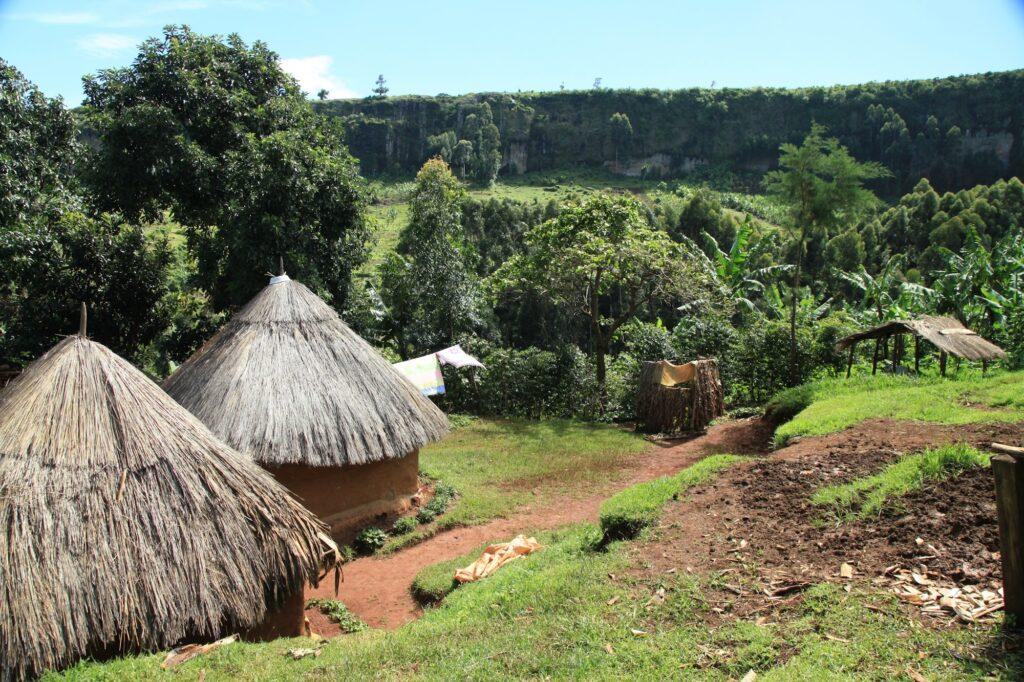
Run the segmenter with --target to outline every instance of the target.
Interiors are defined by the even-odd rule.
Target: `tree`
[[[526,252],[510,259],[490,278],[489,285],[493,291],[532,292],[549,301],[584,316],[589,322],[602,410],[606,397],[606,358],[612,336],[622,324],[636,315],[644,306],[657,302],[679,303],[695,294],[698,283],[705,278],[664,232],[649,226],[642,206],[635,198],[598,193],[579,201],[569,202],[556,217],[529,230],[525,236]]]
[[[16,69],[0,58],[0,169],[0,228],[14,225],[27,221],[56,219],[63,212],[80,206],[74,175],[74,167],[81,150],[77,140],[78,132],[73,118],[60,99],[48,99]]]
[[[168,313],[161,304],[167,285],[170,250],[165,242],[148,240],[141,228],[126,224],[115,216],[106,215],[93,219],[79,213],[68,213],[52,222],[25,223],[14,228],[0,229],[0,262],[4,263],[4,282],[0,290],[0,307],[6,331],[0,338],[0,358],[19,364],[29,361],[54,344],[60,336],[77,329],[80,301],[89,306],[89,335],[129,358],[138,360],[143,347],[153,341],[166,326]]]
[[[382,267],[380,295],[389,317],[387,325],[402,357],[407,357],[410,351],[425,351],[454,343],[459,334],[470,331],[479,324],[477,283],[468,266],[467,250],[462,225],[461,205],[466,192],[442,159],[433,159],[426,162],[417,176],[410,203],[410,222],[402,231],[395,255],[388,258]]]
[[[386,82],[383,75],[381,73],[375,82],[375,86],[372,91],[377,98],[385,98],[390,89],[386,86]]]
[[[290,271],[343,308],[352,271],[366,258],[365,190],[356,161],[342,144],[340,124],[315,114],[295,80],[281,69],[278,56],[259,41],[248,46],[236,35],[223,38],[196,34],[187,27],[169,26],[162,37],[145,41],[131,67],[105,70],[84,79],[90,123],[101,143],[91,159],[91,185],[100,209],[119,211],[130,220],[162,220],[168,210],[186,229],[188,247],[198,260],[197,282],[209,292],[219,310],[246,302],[265,282],[264,275],[282,255]]]
[[[812,235],[827,238],[831,230],[845,222],[852,224],[857,214],[879,203],[873,192],[864,187],[864,182],[890,176],[889,172],[880,164],[859,162],[834,138],[825,138],[826,128],[814,123],[810,132],[800,146],[785,142],[780,148],[779,169],[765,174],[764,183],[767,190],[788,205],[790,214],[790,227],[794,230],[795,263],[791,288],[790,321],[790,381],[796,383],[798,370],[797,363],[796,314],[808,239]]]
[[[618,166],[620,154],[629,154],[633,136],[633,128],[629,118],[626,114],[619,112],[611,115],[609,122],[609,136],[613,149],[615,165]]]
[[[600,77],[596,77],[593,83],[593,89],[597,90],[601,89],[602,85],[602,78]]]
[[[326,89],[320,89],[317,93],[318,100],[323,101],[327,99],[329,95],[329,91]]]

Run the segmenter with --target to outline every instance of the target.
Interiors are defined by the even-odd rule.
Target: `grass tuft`
[[[605,541],[634,538],[644,529],[657,523],[660,518],[662,509],[667,502],[689,488],[710,481],[723,469],[746,458],[733,455],[712,455],[672,476],[666,476],[627,488],[605,501],[600,508],[600,522]]]
[[[876,474],[856,479],[848,483],[819,489],[810,499],[814,504],[831,508],[839,518],[846,520],[875,516],[892,507],[900,497],[921,488],[926,484],[954,477],[969,469],[988,465],[989,456],[965,444],[944,446],[905,456]]]

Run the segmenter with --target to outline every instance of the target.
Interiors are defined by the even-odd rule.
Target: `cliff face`
[[[428,156],[427,137],[459,128],[465,110],[483,100],[489,104],[500,132],[504,174],[579,166],[606,167],[628,174],[679,175],[706,164],[741,171],[760,172],[774,164],[780,143],[800,141],[814,121],[823,124],[859,158],[881,161],[893,171],[900,185],[926,175],[947,189],[1024,173],[1021,137],[1024,120],[1024,70],[929,80],[785,90],[781,89],[604,90],[509,94],[484,93],[474,95],[327,101],[315,106],[326,115],[341,117],[346,125],[349,148],[362,161],[364,174],[414,173]],[[616,129],[612,114],[626,114],[632,130]]]

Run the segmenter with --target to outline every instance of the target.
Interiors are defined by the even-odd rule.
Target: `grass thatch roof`
[[[341,466],[401,457],[448,432],[446,416],[342,321],[335,311],[301,283],[285,278],[266,287],[166,381],[163,388],[229,444],[265,465],[299,463],[314,466]]]
[[[907,333],[919,336],[933,344],[941,351],[969,360],[983,360],[988,361],[1006,357],[1005,351],[966,327],[959,321],[952,317],[922,315],[915,319],[907,320],[893,320],[867,330],[840,339],[836,344],[837,350],[843,350],[860,340],[884,338],[897,334]]]
[[[0,395],[0,679],[15,679],[69,664],[87,654],[166,648],[185,638],[207,637],[260,624],[268,610],[316,578],[337,550],[325,535],[326,529],[265,471],[217,439],[209,430],[134,367],[100,344],[73,335],[35,362]]]

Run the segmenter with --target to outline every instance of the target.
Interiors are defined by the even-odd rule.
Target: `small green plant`
[[[400,535],[413,531],[417,525],[416,519],[410,516],[406,517],[402,517],[396,520],[392,528],[393,534]]]
[[[338,624],[341,631],[350,634],[368,629],[367,625],[349,610],[343,602],[337,600],[320,598],[314,598],[307,601],[306,608],[316,608],[333,621]]]
[[[456,497],[457,491],[455,487],[443,481],[437,481],[434,488],[435,498],[443,498],[450,501]]]
[[[340,552],[343,562],[348,562],[353,560],[356,556],[356,552],[351,545],[345,545],[340,548]]]
[[[356,551],[364,555],[371,555],[375,553],[383,547],[387,541],[388,537],[387,533],[381,529],[372,527],[362,529],[356,538],[354,544]]]
[[[416,520],[421,524],[427,524],[433,521],[437,517],[437,513],[427,506],[426,506],[419,509],[416,516]]]

